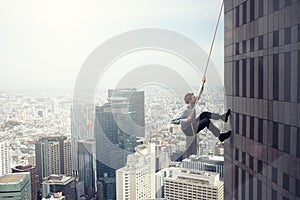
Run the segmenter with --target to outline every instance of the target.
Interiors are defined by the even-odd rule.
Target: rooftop
[[[17,173],[13,173],[15,174],[8,174],[1,177],[0,178],[0,184],[3,183],[15,183],[21,181],[25,176],[25,174]]]

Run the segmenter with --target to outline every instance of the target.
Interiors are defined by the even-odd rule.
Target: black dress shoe
[[[225,120],[223,121],[227,122],[229,118],[231,111],[229,108],[225,115]]]
[[[230,130],[226,132],[221,134],[220,135],[218,138],[222,143],[224,140],[229,138],[231,134],[231,130]]]

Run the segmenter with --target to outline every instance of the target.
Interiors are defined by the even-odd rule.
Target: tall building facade
[[[95,181],[96,181],[95,171],[96,163],[96,159],[94,131],[94,106],[89,103],[83,102],[73,102],[71,109],[71,150],[72,172],[73,174],[78,177],[77,187],[78,197],[79,198],[82,196],[94,196],[96,189]]]
[[[224,170],[225,199],[300,199],[300,193],[300,108],[300,16],[299,12],[300,2],[295,0],[231,0],[225,2],[225,74],[225,83],[227,107],[232,109],[231,121],[233,133],[230,140],[225,142]]]
[[[168,177],[164,178],[164,198],[171,200],[186,199],[203,199],[224,200],[224,191],[223,182],[219,180],[219,175],[216,173],[189,169],[181,168],[170,168],[171,172]]]
[[[7,141],[2,141],[4,142],[0,142],[0,177],[1,175],[5,175],[9,173],[10,173],[11,169],[10,170],[11,160],[11,156],[9,142]]]
[[[1,176],[0,177],[0,199],[13,200],[19,199],[20,200],[25,200],[32,199],[31,194],[31,188],[30,173],[28,172],[24,172],[20,173],[8,174]]]
[[[35,167],[31,165],[27,165],[23,166],[21,165],[15,166],[17,167],[12,168],[12,173],[17,173],[28,172],[30,173],[31,189],[31,196],[33,200],[36,200],[41,199],[39,195],[40,195],[40,187],[39,178],[37,174],[36,173],[36,169]]]
[[[65,144],[68,144],[67,139],[67,137],[43,137],[37,141],[35,145],[36,159],[36,170],[40,180],[42,183],[42,179],[51,175],[52,174],[64,174],[64,172],[66,172],[70,173],[70,167],[71,163],[68,163],[71,161],[70,154],[70,148],[66,147],[65,149]]]
[[[130,112],[127,98],[123,97],[114,97],[110,98],[110,102],[102,106],[97,106],[95,114],[95,127],[96,149],[97,162],[96,160],[98,188],[104,199],[116,199],[116,170],[125,166],[126,164],[126,159],[128,155],[133,153],[136,145],[136,131],[137,131],[135,123],[133,123],[136,118],[135,112]]]
[[[127,159],[127,165],[124,167],[116,171],[117,199],[118,200],[144,199],[155,199],[155,159],[156,161],[155,154],[155,144],[146,144],[144,145],[139,145],[136,149],[137,152],[128,156]]]
[[[125,97],[127,100],[129,104],[129,112],[133,112],[136,113],[136,118],[131,120],[133,120],[136,124],[137,128],[137,136],[140,137],[144,137],[145,135],[145,114],[144,91],[137,91],[137,89],[133,88],[125,88],[121,89],[109,89],[108,91],[108,95],[109,101],[111,97]]]

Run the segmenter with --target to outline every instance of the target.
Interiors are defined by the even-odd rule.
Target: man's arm
[[[196,97],[196,102],[198,102],[204,90],[204,85],[206,81],[206,76],[203,76],[202,80],[201,89],[200,87],[199,93]]]

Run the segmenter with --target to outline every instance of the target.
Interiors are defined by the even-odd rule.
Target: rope
[[[222,12],[224,5],[224,1],[226,0],[222,0],[221,8],[220,9],[217,22],[214,33],[212,41],[209,52],[208,57],[205,68],[203,75],[203,78],[199,89],[197,95],[195,104],[193,108],[192,114],[194,113],[196,105],[200,99],[200,98],[202,95],[204,88],[205,81],[202,81],[205,79],[207,70],[208,68],[209,63],[213,48],[219,24]],[[193,135],[196,135],[193,125],[193,123],[191,123],[191,127],[193,132]],[[199,144],[197,139],[197,151],[199,154]]]

